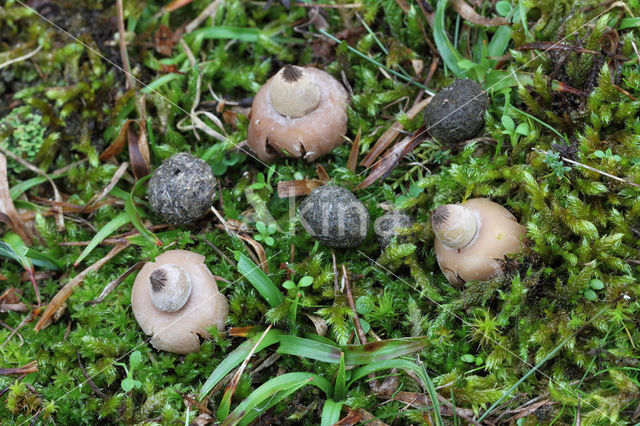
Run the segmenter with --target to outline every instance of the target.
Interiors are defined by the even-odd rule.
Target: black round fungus
[[[399,236],[399,230],[413,226],[414,221],[412,217],[404,213],[395,211],[390,211],[376,220],[374,224],[374,230],[381,248],[385,248],[395,237]]]
[[[356,247],[364,241],[367,235],[369,226],[369,214],[365,206],[349,191],[341,187],[328,185],[318,188],[311,192],[299,207],[302,225],[309,234],[317,240],[329,247],[342,248]]]
[[[205,215],[212,204],[215,193],[215,180],[210,167],[206,162],[187,153],[179,153],[164,161],[155,172],[149,183],[148,196],[152,209],[170,224],[179,225],[191,222]]]
[[[453,144],[470,139],[475,136],[484,124],[484,115],[489,105],[489,100],[487,95],[479,84],[469,79],[457,80],[436,94],[425,109],[424,114],[427,130],[431,136],[446,144]]]

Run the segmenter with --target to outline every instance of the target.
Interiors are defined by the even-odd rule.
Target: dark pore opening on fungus
[[[441,225],[445,222],[447,221],[448,215],[448,209],[444,206],[440,206],[434,210],[431,217],[431,221],[433,225],[437,226]]]
[[[287,82],[292,83],[298,80],[302,75],[302,71],[299,69],[291,65],[286,65],[283,70],[283,79]]]
[[[161,269],[156,269],[151,273],[150,277],[150,281],[152,286],[152,290],[155,292],[159,291],[166,285],[168,277],[165,271]]]

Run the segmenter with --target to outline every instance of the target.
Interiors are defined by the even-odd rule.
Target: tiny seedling
[[[142,361],[142,357],[140,351],[135,351],[130,354],[129,361],[129,368],[125,365],[127,364],[118,362],[113,364],[118,365],[124,368],[127,375],[127,377],[121,382],[121,386],[124,391],[128,392],[135,388],[136,389],[141,388],[142,384],[141,382],[133,378],[133,373],[136,368],[140,365]]]
[[[271,222],[268,226],[264,223],[260,221],[256,223],[256,228],[259,234],[255,235],[254,238],[257,241],[262,241],[270,247],[274,245],[275,241],[272,235],[276,233],[277,229],[276,224]]]
[[[283,283],[283,287],[287,289],[290,292],[295,294],[294,304],[291,307],[290,317],[292,325],[295,327],[297,313],[297,309],[299,298],[304,295],[303,288],[311,286],[313,283],[313,278],[309,276],[303,276],[299,281],[297,286],[293,280],[288,280]]]
[[[478,366],[482,365],[484,361],[482,357],[467,353],[461,356],[460,359],[464,362],[468,364],[474,364]]]
[[[595,151],[592,155],[593,157],[611,162],[615,162],[616,163],[621,161],[622,159],[620,155],[614,154],[613,154],[611,149],[609,147],[606,151],[598,150]]]
[[[596,291],[604,289],[604,284],[601,280],[597,279],[592,279],[590,282],[588,287],[584,290],[579,292],[588,300],[591,301],[597,301],[598,297]]]
[[[266,178],[263,173],[259,173],[256,178],[256,182],[255,182],[249,187],[252,189],[257,190],[265,188],[267,189],[269,193],[273,193],[274,191],[271,185],[271,180],[276,170],[276,166],[273,165],[269,167]]]
[[[565,173],[569,172],[572,168],[568,166],[561,160],[559,153],[555,151],[547,151],[545,156],[544,161],[551,169],[555,175],[558,180],[562,179]]]

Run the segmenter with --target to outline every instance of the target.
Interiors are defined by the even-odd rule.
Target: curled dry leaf
[[[252,254],[254,251],[257,256],[257,262],[262,270],[267,274],[269,274],[269,270],[268,266],[266,253],[263,247],[260,243],[249,237],[245,235],[241,234],[237,234],[238,237],[250,245],[253,250],[248,253]]]
[[[4,213],[0,218],[1,220],[9,225],[15,233],[19,235],[26,245],[32,245],[32,237],[29,232],[28,229],[22,221],[15,207],[11,198],[9,189],[7,171],[6,157],[0,153],[0,213]]]
[[[507,20],[503,18],[486,18],[477,13],[473,7],[468,4],[463,0],[452,0],[451,3],[454,9],[466,20],[474,24],[486,27],[500,26],[509,24]]]
[[[391,144],[404,128],[404,126],[399,122],[395,122],[378,140],[360,164],[365,167],[371,167],[382,152]],[[431,96],[413,105],[406,114],[409,119],[413,119],[419,113],[428,105],[431,100]]]
[[[102,191],[93,196],[83,209],[83,212],[87,212],[94,208],[98,202],[102,200],[115,186],[119,181],[126,171],[129,163],[125,162],[121,164],[112,177],[112,178],[108,185],[104,187]]]
[[[116,138],[99,157],[100,161],[105,161],[121,153],[126,143],[128,143],[129,154],[133,172],[136,179],[140,179],[149,173],[150,158],[147,140],[147,134],[144,120],[139,120],[128,119],[124,123]],[[131,123],[137,123],[140,131],[137,132],[130,128]]]
[[[323,318],[309,314],[305,314],[312,322],[313,323],[316,330],[317,334],[321,336],[325,336],[328,330],[328,326],[326,321]]]
[[[370,174],[360,183],[353,189],[363,189],[368,187],[379,179],[384,179],[398,164],[407,154],[428,137],[425,126],[423,126],[417,130],[412,138],[406,137],[400,142],[396,144],[384,154],[382,158],[375,163],[371,168]]]

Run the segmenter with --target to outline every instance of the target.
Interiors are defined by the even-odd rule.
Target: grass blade
[[[341,401],[345,398],[347,390],[346,383],[345,361],[344,357],[344,353],[341,353],[340,364],[336,378],[334,389],[334,397],[336,401]]]
[[[321,416],[321,426],[330,426],[338,422],[340,418],[340,415],[343,404],[340,400],[337,402],[331,399],[327,399],[324,404]]]
[[[149,241],[159,246],[163,246],[161,240],[154,234],[146,228],[142,222],[139,214],[134,202],[134,196],[139,184],[140,184],[151,178],[152,175],[147,175],[136,182],[125,202],[125,211],[128,216],[130,221],[139,232],[142,235]]]
[[[395,368],[410,371],[416,374],[422,381],[426,383],[427,378],[424,376],[423,369],[412,361],[401,359],[395,359],[378,362],[378,363],[366,365],[357,369],[352,372],[351,379],[347,385],[347,389],[358,380],[372,373],[379,371],[387,370]]]
[[[441,414],[440,406],[437,393],[435,387],[423,365],[421,369],[423,372],[422,376],[426,379],[424,383],[427,389],[427,392],[433,406],[434,418],[434,422],[436,426],[442,426],[444,423]]]
[[[448,38],[445,27],[445,13],[448,0],[438,0],[436,11],[433,24],[433,35],[436,46],[441,57],[448,68],[459,78],[464,76],[465,72],[458,64],[464,58],[460,53],[453,45]]]
[[[256,389],[243,401],[239,404],[236,408],[224,421],[222,425],[227,426],[240,424],[241,425],[246,425],[252,422],[256,417],[301,388],[309,384],[313,385],[324,391],[327,397],[331,397],[332,391],[331,385],[327,380],[322,377],[312,373],[300,372],[293,372],[284,374],[268,381]]]
[[[423,337],[398,339],[393,339],[361,345],[354,345],[338,347],[312,340],[293,336],[282,336],[278,353],[301,356],[307,358],[332,363],[339,364],[343,352],[346,365],[361,365],[379,362],[400,357],[421,350],[430,344],[427,339]]]
[[[238,263],[238,270],[256,289],[265,299],[272,308],[280,305],[284,299],[283,295],[266,274],[246,256],[239,252],[235,252],[235,257]]]
[[[101,242],[112,234],[118,229],[130,222],[129,216],[125,211],[111,220],[98,231],[91,240],[74,263],[75,267],[98,246]]]
[[[280,345],[277,351],[278,353],[283,354],[294,355],[317,360],[336,364],[340,362],[342,352],[340,348],[324,343],[299,337],[286,335],[280,339]]]
[[[37,176],[21,182],[15,185],[10,188],[10,195],[11,199],[15,201],[19,196],[29,189],[42,183],[47,182],[47,178],[43,176]],[[50,175],[50,178],[53,180],[67,175],[67,172],[66,172],[55,175]]]
[[[256,342],[260,339],[259,335],[252,337],[240,345],[226,356],[211,374],[200,390],[200,398],[207,394],[232,370],[244,361],[255,345]],[[262,341],[255,350],[256,353],[269,346],[278,343],[283,333],[281,330],[271,329],[265,336]]]

